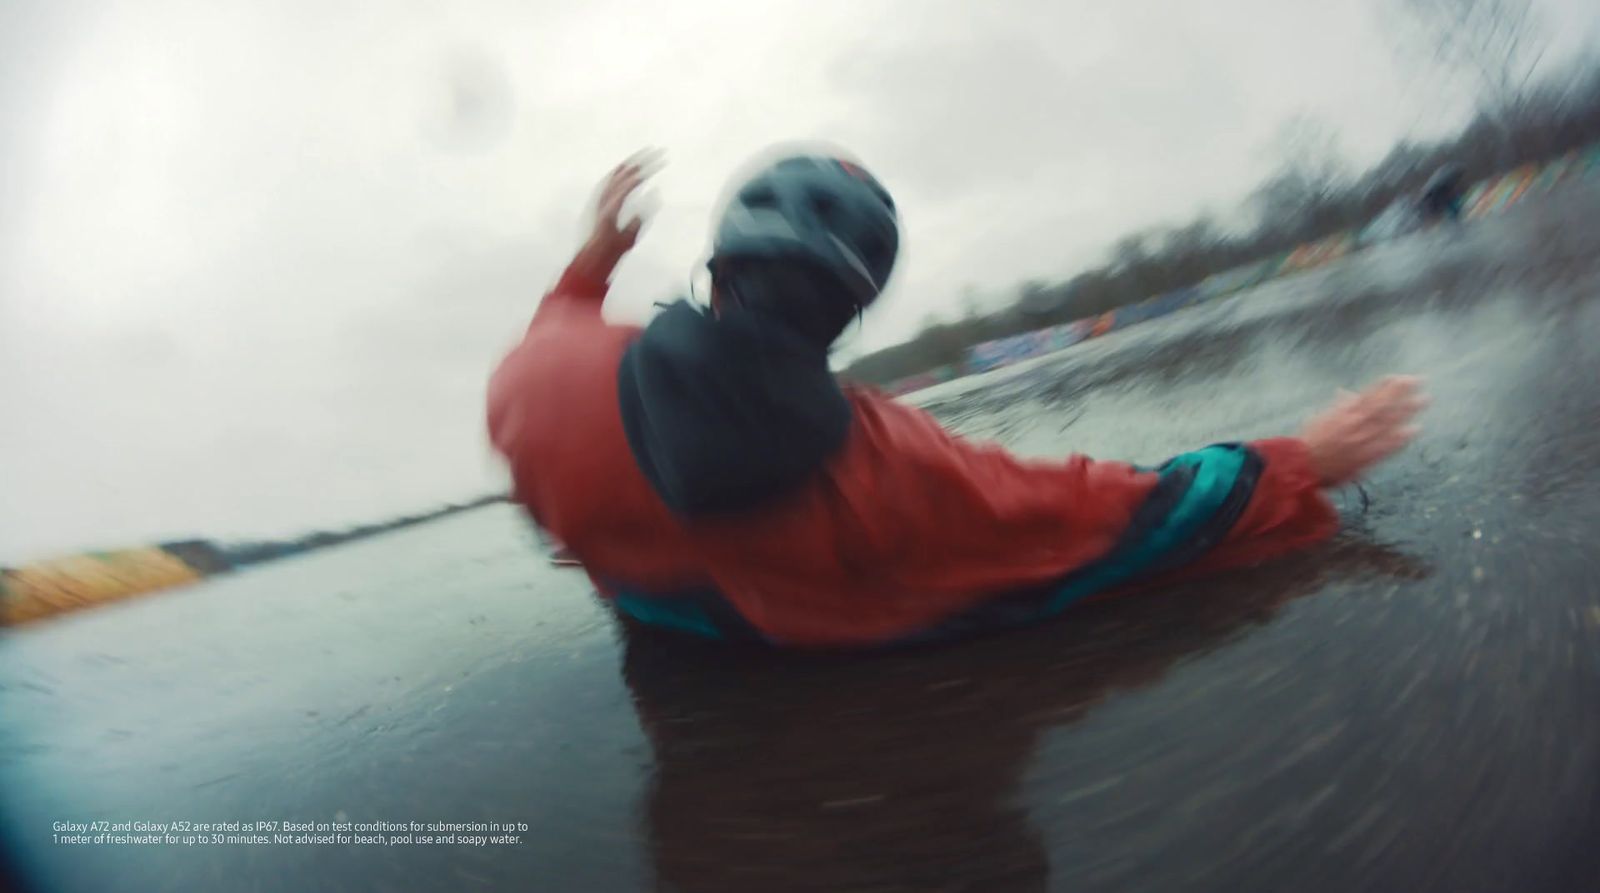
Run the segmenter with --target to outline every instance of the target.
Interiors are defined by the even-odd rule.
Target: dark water
[[[1575,891],[1600,889],[1600,526],[1600,229],[1592,190],[1538,202],[1449,238],[1426,237],[1099,341],[1045,363],[923,398],[954,425],[1039,456],[1072,450],[1145,462],[1211,440],[1289,432],[1333,393],[1393,370],[1428,375],[1435,401],[1419,446],[1340,499],[1349,525],[1333,544],[1292,559],[1163,593],[1085,607],[1049,626],[952,647],[853,658],[756,655],[619,630],[591,601],[579,576],[546,567],[511,510],[496,508],[147,600],[6,634],[0,640],[0,808],[20,867],[46,890],[1216,890]],[[52,844],[52,821],[525,822],[519,845],[122,847]]]

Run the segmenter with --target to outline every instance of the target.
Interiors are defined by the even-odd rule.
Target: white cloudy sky
[[[673,160],[660,179],[661,214],[616,284],[610,314],[635,319],[684,282],[701,255],[714,203],[730,171],[774,141],[821,138],[851,148],[897,193],[904,211],[906,254],[892,291],[848,349],[875,348],[909,334],[929,313],[952,312],[968,286],[999,300],[1022,278],[1067,275],[1093,263],[1125,231],[1232,207],[1262,173],[1261,145],[1286,116],[1306,111],[1336,127],[1355,162],[1375,161],[1399,135],[1436,133],[1461,121],[1466,96],[1449,78],[1397,64],[1377,0],[1129,0],[1115,3],[947,0],[689,0],[652,4],[599,0],[5,0],[0,3],[0,562],[83,545],[115,545],[157,536],[274,534],[380,516],[496,489],[501,479],[481,433],[484,379],[570,251],[591,182],[633,148],[655,144]],[[1595,14],[1583,0],[1544,0],[1558,59],[1596,41]]]

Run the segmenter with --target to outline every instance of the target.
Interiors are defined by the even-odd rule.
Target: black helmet
[[[839,281],[857,307],[866,307],[881,293],[894,267],[899,245],[898,217],[892,197],[875,178],[851,161],[826,156],[800,155],[779,159],[743,184],[730,200],[717,227],[710,264],[714,276],[726,261],[743,259],[804,260]]]

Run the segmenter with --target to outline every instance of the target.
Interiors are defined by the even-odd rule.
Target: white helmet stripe
[[[849,264],[875,289],[881,288],[879,284],[864,262],[856,252],[834,234],[830,232],[827,235]]]

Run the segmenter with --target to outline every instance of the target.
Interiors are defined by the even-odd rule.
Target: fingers
[[[636,242],[644,223],[642,217],[634,217],[619,232],[624,244],[630,247]]]
[[[607,195],[619,194],[624,196],[655,174],[664,166],[665,156],[662,150],[651,148],[637,152],[613,169],[608,179],[605,191]]]
[[[1411,423],[1429,402],[1421,390],[1421,379],[1413,376],[1388,376],[1367,391],[1360,425],[1364,451],[1369,455],[1362,465],[1369,466],[1387,459],[1411,443],[1420,434],[1420,427]]]
[[[646,147],[635,152],[622,162],[617,165],[613,172],[614,174],[630,169],[638,171],[652,172],[659,169],[665,159],[665,151],[657,147]]]
[[[1330,484],[1343,483],[1358,477],[1403,449],[1419,435],[1421,429],[1412,422],[1429,403],[1421,389],[1422,381],[1418,376],[1387,376],[1356,394],[1341,390],[1332,406],[1307,423],[1305,435],[1313,450],[1314,462],[1323,480]]]
[[[652,148],[637,152],[613,169],[603,186],[598,203],[600,219],[614,224],[628,198],[646,181],[664,166],[665,155],[661,150]]]
[[[657,147],[649,147],[633,153],[619,168],[630,169],[647,179],[662,168],[665,162],[665,151]]]
[[[1421,379],[1409,376],[1393,376],[1382,381],[1375,389],[1385,408],[1401,413],[1414,414],[1426,405],[1427,401],[1421,390]]]
[[[1428,405],[1428,399],[1421,391],[1421,379],[1413,376],[1388,376],[1358,395],[1347,399],[1341,395],[1339,406],[1353,412],[1364,420],[1375,423],[1400,424],[1408,421]]]
[[[1420,393],[1421,379],[1414,376],[1387,376],[1370,386],[1363,392],[1363,396],[1383,400],[1399,400],[1414,396]]]

